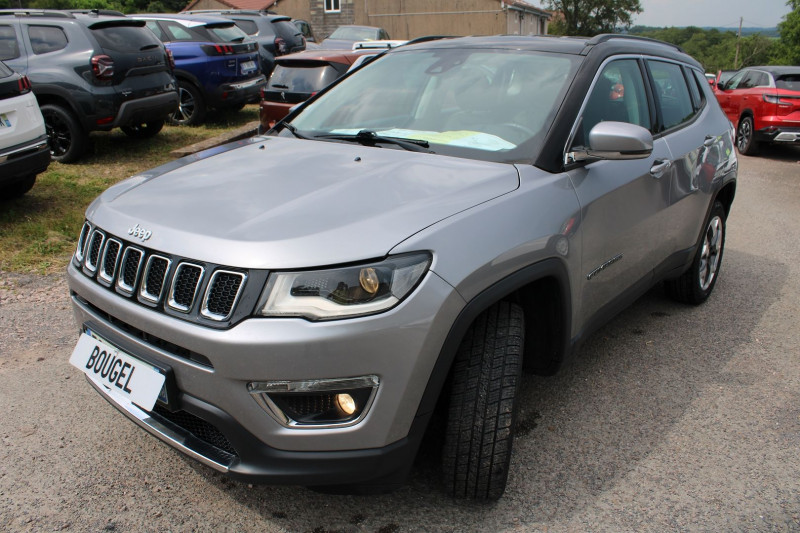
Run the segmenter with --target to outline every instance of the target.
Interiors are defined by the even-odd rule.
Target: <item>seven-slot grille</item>
[[[194,312],[206,319],[218,322],[224,322],[232,317],[248,276],[242,272],[186,260],[173,258],[163,254],[151,252],[108,235],[97,227],[93,228],[87,221],[82,228],[75,257],[76,262],[87,276],[95,278],[101,284],[125,296],[133,298],[148,306],[163,306],[167,310],[176,311],[184,315]]]

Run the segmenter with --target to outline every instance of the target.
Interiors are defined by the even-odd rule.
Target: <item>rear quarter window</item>
[[[93,35],[103,49],[121,52],[137,52],[154,46],[152,45],[160,46],[160,42],[153,33],[142,26],[126,26],[108,26],[97,29],[93,29]]]
[[[0,25],[0,60],[13,59],[19,57],[19,47],[14,28],[9,25]]]
[[[0,62],[0,78],[3,78],[8,77],[14,72],[4,64]]]
[[[28,33],[33,53],[37,55],[61,50],[67,47],[68,42],[67,37],[62,28],[50,26],[28,26]]]

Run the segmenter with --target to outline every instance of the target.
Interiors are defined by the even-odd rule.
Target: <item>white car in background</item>
[[[44,121],[35,96],[31,89],[31,84],[27,77],[17,74],[0,61],[0,201],[24,194],[33,187],[37,175],[48,168],[50,160],[50,153]]]

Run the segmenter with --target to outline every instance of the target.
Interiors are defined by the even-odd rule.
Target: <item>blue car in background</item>
[[[174,73],[177,80],[180,98],[179,109],[169,118],[172,124],[193,125],[202,123],[208,108],[229,109],[241,109],[245,104],[258,101],[260,89],[265,86],[266,78],[261,72],[257,44],[253,41],[229,19],[211,16],[189,16],[177,14],[139,14],[132,17],[146,21],[146,25],[163,42],[174,59],[175,65]]]

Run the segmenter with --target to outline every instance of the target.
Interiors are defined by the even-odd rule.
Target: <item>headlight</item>
[[[302,317],[312,320],[325,320],[373,314],[392,308],[414,289],[430,266],[431,258],[427,253],[394,256],[380,262],[323,270],[295,272],[275,272],[270,275],[257,309],[259,316]]]

